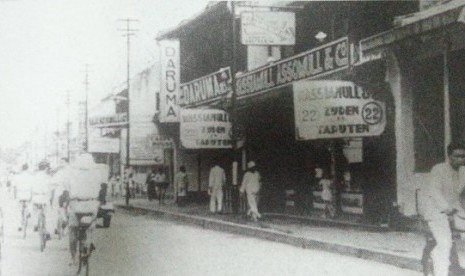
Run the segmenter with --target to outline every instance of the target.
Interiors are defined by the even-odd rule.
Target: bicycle
[[[449,276],[460,275],[464,275],[465,269],[461,267],[459,259],[459,255],[457,250],[457,242],[461,240],[461,234],[465,232],[465,230],[457,229],[454,223],[454,216],[458,212],[455,208],[452,212],[447,214],[449,220],[450,228],[452,232],[452,246],[450,254]],[[437,243],[430,231],[428,231],[425,236],[426,238],[426,244],[424,248],[421,261],[423,269],[424,276],[434,276],[434,270],[432,258],[431,253]]]
[[[89,263],[92,252],[96,248],[91,242],[90,246],[87,241],[87,231],[91,225],[94,221],[93,215],[92,211],[87,213],[76,213],[77,218],[79,223],[76,230],[77,246],[77,251],[79,259],[78,269],[77,274],[81,274],[80,273],[83,267],[85,268],[85,275],[88,276],[89,274]]]
[[[38,228],[40,244],[40,248],[41,252],[43,252],[46,246],[46,243],[48,239],[48,234],[46,228],[46,222],[45,209],[45,205],[43,204],[38,204],[37,207],[39,211],[38,218]]]

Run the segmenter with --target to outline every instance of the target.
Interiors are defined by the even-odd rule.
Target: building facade
[[[398,120],[400,108],[392,92],[392,83],[386,82],[387,59],[361,60],[358,41],[392,28],[394,17],[418,10],[418,2],[351,2],[278,2],[264,6],[252,6],[247,2],[217,2],[208,7],[205,11],[181,25],[160,35],[157,40],[178,40],[180,45],[181,110],[222,110],[230,116],[232,137],[230,147],[184,147],[178,124],[161,124],[167,134],[175,139],[178,164],[186,164],[192,180],[190,190],[204,194],[207,187],[208,170],[214,162],[218,162],[226,169],[230,185],[239,184],[247,161],[255,160],[264,181],[259,208],[266,212],[290,212],[304,214],[321,207],[321,193],[315,179],[315,168],[321,168],[327,177],[335,180],[336,205],[341,213],[360,215],[367,222],[381,224],[388,223],[392,207],[397,204],[398,172],[400,167],[398,154],[400,130]],[[254,28],[260,28],[267,16],[286,17],[290,15],[292,19],[281,20],[286,27],[280,30],[280,34],[295,41],[283,45],[272,41],[277,32],[271,27],[254,36]],[[318,131],[312,132],[311,128],[316,126]],[[317,98],[313,91],[320,91]],[[291,21],[293,26],[286,26]]]

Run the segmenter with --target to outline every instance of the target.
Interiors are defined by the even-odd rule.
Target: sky
[[[196,15],[208,5],[207,0],[172,0],[168,1],[148,0],[0,0],[0,148],[10,148],[15,147],[37,135],[44,135],[60,126],[64,126],[66,119],[66,96],[69,91],[72,112],[77,113],[74,109],[77,102],[85,99],[85,68],[88,63],[89,106],[94,105],[105,96],[123,89],[127,73],[127,41],[120,29],[126,29],[126,23],[119,20],[129,18],[139,20],[131,23],[130,27],[137,30],[131,38],[130,61],[130,74],[134,75],[148,67],[158,59],[158,50],[155,39],[158,33],[172,28],[184,20]]]

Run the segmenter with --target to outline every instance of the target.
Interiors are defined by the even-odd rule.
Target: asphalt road
[[[278,243],[197,228],[153,217],[139,216],[119,210],[113,218],[111,227],[107,229],[96,229],[95,234],[95,241],[97,249],[92,256],[90,265],[91,275],[239,275],[388,275],[421,275],[416,272],[400,269],[396,267],[330,253],[298,248]],[[45,252],[40,252],[38,234],[30,230],[25,241],[17,230],[17,212],[15,203],[10,202],[6,211],[6,235],[3,247],[3,275],[75,275],[77,266],[70,265],[67,237],[59,241],[56,236],[48,243]]]

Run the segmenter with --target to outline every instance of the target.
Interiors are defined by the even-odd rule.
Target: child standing
[[[322,178],[319,183],[320,184],[322,188],[322,192],[321,197],[325,204],[324,211],[322,218],[334,218],[335,214],[335,209],[333,205],[333,197],[331,188],[332,186],[332,180],[327,177]]]

